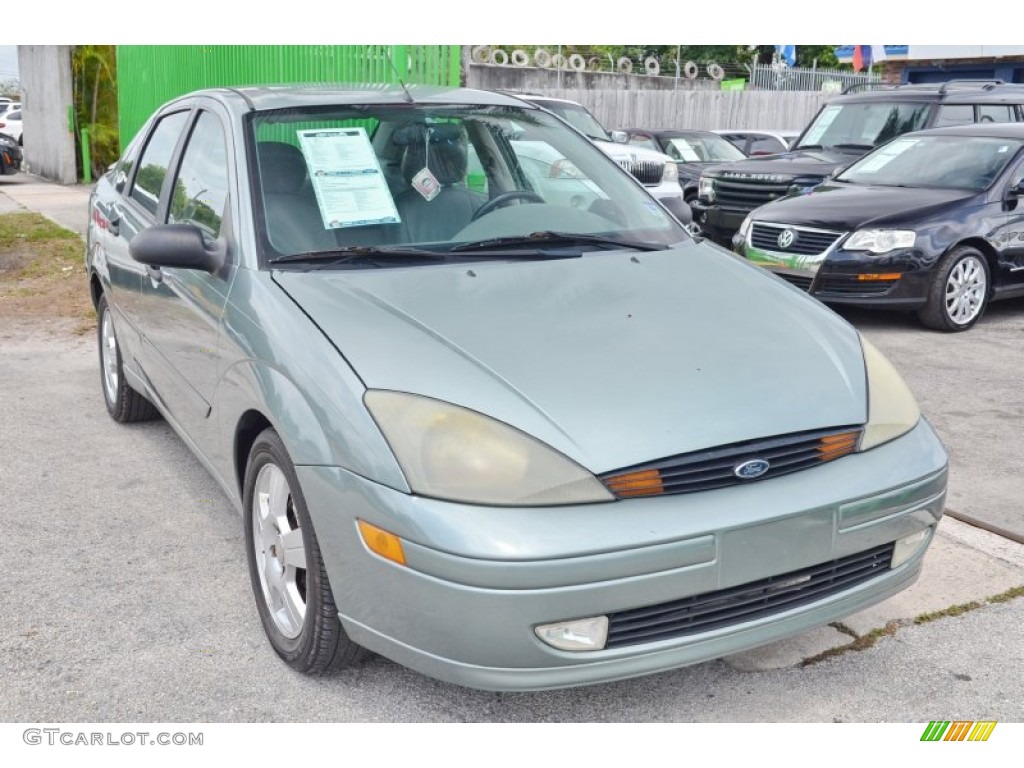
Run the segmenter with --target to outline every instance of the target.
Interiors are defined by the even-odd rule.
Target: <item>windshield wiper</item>
[[[518,246],[554,246],[591,245],[611,249],[628,249],[646,251],[666,250],[667,245],[622,240],[605,236],[547,231],[539,231],[523,236],[501,237],[460,244],[450,248],[451,252],[464,252],[483,251]]]
[[[874,145],[855,143],[840,143],[832,145],[832,148],[837,149],[871,150],[875,148]]]
[[[410,248],[385,248],[373,246],[346,246],[343,247],[290,254],[270,259],[270,264],[292,264],[315,263],[333,264],[354,262],[361,259],[387,261],[446,261],[444,254],[422,249]]]

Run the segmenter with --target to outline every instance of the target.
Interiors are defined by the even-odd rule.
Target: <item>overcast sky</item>
[[[17,46],[9,45],[0,45],[0,81],[17,78],[18,74]]]

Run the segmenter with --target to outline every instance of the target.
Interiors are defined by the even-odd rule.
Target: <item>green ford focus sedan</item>
[[[212,474],[241,514],[255,603],[272,650],[300,673],[326,673],[376,653],[438,679],[490,690],[546,689],[621,679],[713,659],[824,625],[884,599],[913,584],[945,504],[947,454],[894,367],[844,320],[782,280],[690,234],[638,181],[553,113],[506,95],[441,87],[273,87],[204,90],[173,100],[155,113],[92,193],[86,262],[98,323],[100,383],[108,411],[119,423],[164,417]]]

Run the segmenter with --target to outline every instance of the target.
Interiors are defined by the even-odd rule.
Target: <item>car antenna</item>
[[[390,46],[385,46],[384,49],[385,56],[390,67],[398,83],[401,87],[408,103],[413,104],[414,100],[406,85],[402,79],[392,59],[391,55]]]

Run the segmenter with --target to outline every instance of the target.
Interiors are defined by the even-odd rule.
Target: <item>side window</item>
[[[1015,122],[1015,118],[1012,105],[978,105],[979,114],[978,121],[983,123],[988,122],[1002,123]]]
[[[161,119],[150,138],[140,159],[139,168],[130,196],[151,213],[155,215],[159,205],[159,197],[172,155],[186,121],[188,111],[174,113]]]
[[[228,173],[226,143],[219,120],[210,112],[201,112],[184,151],[179,173],[173,187],[169,222],[194,224],[200,228],[207,239],[214,241],[219,235],[228,194]]]
[[[749,148],[749,154],[754,155],[759,155],[772,154],[782,152],[785,148],[779,140],[769,136],[757,136],[752,139]]]
[[[933,127],[940,127],[966,125],[974,123],[974,105],[945,105],[939,108],[938,115]]]

